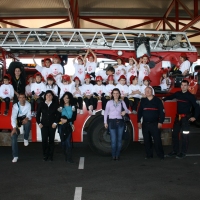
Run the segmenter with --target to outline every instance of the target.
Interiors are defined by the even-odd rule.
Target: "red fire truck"
[[[179,58],[181,53],[186,53],[191,64],[196,61],[198,57],[196,48],[190,44],[185,32],[151,31],[119,30],[112,30],[74,29],[1,29],[0,36],[1,56],[1,68],[0,79],[6,72],[6,59],[10,57],[14,59],[17,57],[22,58],[31,58],[34,54],[39,58],[46,57],[56,53],[59,55],[67,55],[73,57],[79,54],[85,54],[86,48],[91,48],[96,54],[98,58],[105,58],[114,60],[119,56],[125,60],[131,57],[138,58],[144,54],[148,55],[150,60],[149,65],[151,69],[150,77],[152,81],[151,85],[155,86],[160,84],[160,79],[163,68],[168,68],[169,70],[175,66],[179,68]],[[94,116],[89,116],[84,105],[84,115],[78,115],[75,124],[75,130],[73,133],[73,142],[83,142],[83,134],[87,133],[89,144],[94,151],[102,155],[107,155],[111,153],[110,137],[104,127],[103,118],[100,111],[101,102],[98,102],[97,114]],[[198,87],[198,82],[197,77],[193,74],[189,74],[185,77],[170,77],[172,82],[168,91],[155,93],[158,97],[164,97],[181,89],[178,84],[183,78],[187,78],[190,84],[189,91],[197,95]],[[176,112],[176,101],[169,101],[164,103],[166,117],[162,129],[163,132],[170,132],[172,128]],[[142,140],[142,134],[137,125],[137,115],[130,114],[131,121],[128,125],[130,136],[130,140],[124,140],[122,149],[126,149],[131,140],[136,141]],[[31,141],[36,142],[41,141],[41,135],[40,130],[36,122],[35,118],[32,118]],[[7,116],[0,115],[0,129],[11,129],[10,118],[11,113]],[[35,68],[25,67],[26,74],[35,72]],[[5,105],[2,103],[1,110],[2,114]],[[56,134],[56,140],[60,140],[58,134]]]

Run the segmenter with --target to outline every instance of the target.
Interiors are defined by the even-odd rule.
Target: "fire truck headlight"
[[[117,53],[119,57],[120,56],[123,55],[123,52],[119,50]]]

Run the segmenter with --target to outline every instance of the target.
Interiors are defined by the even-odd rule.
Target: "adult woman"
[[[36,120],[38,124],[41,129],[42,138],[43,156],[43,160],[46,161],[47,161],[49,157],[50,162],[51,161],[53,161],[54,145],[54,141],[56,128],[57,124],[59,121],[60,113],[57,111],[58,107],[57,103],[53,100],[54,95],[52,91],[51,90],[47,90],[44,96],[44,102],[40,103],[39,106],[37,110]]]
[[[60,100],[60,107],[59,109],[61,113],[61,125],[59,125],[58,131],[60,135],[61,139],[62,146],[65,154],[65,160],[69,163],[73,163],[72,156],[72,146],[71,142],[72,138],[72,126],[74,121],[75,121],[77,113],[75,106],[73,106],[73,95],[69,92],[65,92],[61,99]]]
[[[122,118],[126,113],[129,113],[129,111],[126,106],[124,102],[120,100],[120,91],[118,88],[114,88],[112,91],[111,96],[111,100],[107,102],[106,107],[104,114],[104,124],[105,128],[109,128],[110,135],[111,137],[112,157],[113,160],[119,160],[119,157],[122,144],[122,137],[124,129],[124,122]],[[109,119],[107,119],[108,117],[109,115]],[[124,109],[124,111],[121,110]],[[123,109],[122,107],[123,105]]]
[[[14,70],[14,76],[12,76],[12,83],[14,90],[14,96],[13,101],[14,103],[18,102],[18,98],[20,93],[25,93],[25,85],[26,87],[25,79],[22,75],[22,73],[21,68],[17,66]]]

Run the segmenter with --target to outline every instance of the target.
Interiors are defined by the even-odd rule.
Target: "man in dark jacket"
[[[188,91],[189,82],[187,80],[183,80],[181,84],[181,91],[179,91],[163,99],[163,101],[165,101],[175,99],[177,100],[177,113],[174,124],[173,129],[172,135],[172,139],[173,151],[168,154],[167,157],[177,156],[175,157],[179,159],[180,159],[185,157],[188,147],[189,139],[190,121],[192,122],[196,120],[199,115],[199,106],[196,102],[195,96]],[[179,134],[182,129],[181,135],[182,141],[182,146],[180,154],[179,152]],[[191,110],[192,106],[194,109],[194,117],[191,117]]]
[[[146,98],[142,98],[139,106],[138,113],[138,127],[143,129],[142,130],[143,135],[144,139],[144,143],[146,152],[146,158],[144,159],[148,159],[153,157],[152,138],[153,136],[154,144],[157,155],[161,160],[164,159],[164,153],[162,145],[161,137],[161,133],[160,129],[162,128],[162,124],[164,121],[165,116],[164,112],[164,108],[161,100],[158,98],[152,95],[152,88],[148,86],[145,90],[145,92]],[[141,125],[141,119],[143,116],[143,121]]]

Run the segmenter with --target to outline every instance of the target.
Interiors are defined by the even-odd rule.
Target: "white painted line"
[[[200,154],[186,154],[186,156],[191,156],[189,157],[196,156],[200,156]]]
[[[85,158],[84,157],[80,157],[79,165],[78,169],[84,169],[84,162]]]
[[[76,187],[75,189],[74,200],[81,200],[82,196],[82,187]]]

